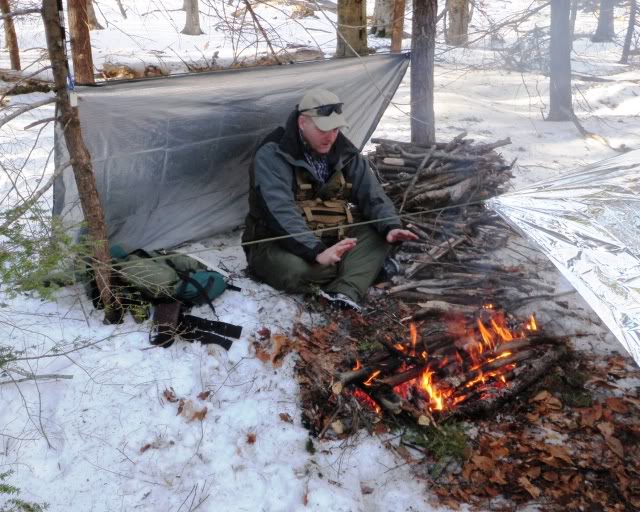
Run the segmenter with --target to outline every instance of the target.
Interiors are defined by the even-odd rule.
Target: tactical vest
[[[345,237],[344,230],[348,225],[353,223],[357,213],[354,206],[350,205],[348,201],[351,195],[352,185],[346,181],[341,170],[335,171],[328,181],[314,194],[313,183],[310,178],[308,171],[296,167],[296,202],[309,228],[322,238],[332,238],[337,237],[341,239]],[[326,231],[315,232],[318,230]]]

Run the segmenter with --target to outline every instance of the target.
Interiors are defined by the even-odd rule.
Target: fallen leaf
[[[177,413],[176,415],[180,415],[183,411],[185,406],[185,400],[180,398],[178,406]],[[190,404],[190,401],[189,402]]]
[[[280,413],[279,416],[282,421],[289,423],[293,423],[293,420],[291,416],[287,413]]]
[[[605,403],[606,407],[615,412],[623,414],[626,414],[629,410],[627,406],[622,399],[615,397],[609,397]]]
[[[541,490],[530,482],[525,476],[521,476],[518,480],[518,483],[536,500],[541,494]]]
[[[271,357],[270,355],[260,343],[256,342],[254,342],[254,346],[255,352],[257,358],[264,363],[270,361]]]
[[[502,485],[506,485],[508,482],[505,480],[501,470],[497,469],[492,475],[489,479],[491,482]]]
[[[472,457],[472,461],[477,468],[483,471],[489,472],[492,471],[495,466],[495,461],[490,458],[485,456],[479,455],[475,455]]]
[[[539,477],[541,473],[541,471],[540,467],[536,466],[532,467],[530,467],[526,468],[523,472],[529,477],[533,479],[535,479]]]
[[[147,443],[140,449],[140,453],[144,453],[145,452],[153,446],[149,443]]]
[[[193,413],[187,421],[189,422],[198,420],[199,421],[203,421],[208,411],[207,407],[205,406],[202,410],[196,411]]]
[[[167,388],[163,391],[163,395],[165,399],[169,402],[176,402],[179,400],[176,396],[175,392],[172,387],[171,388]]]
[[[494,459],[498,459],[503,458],[509,456],[510,452],[508,448],[504,447],[496,447],[492,452],[493,457],[494,455]]]
[[[568,463],[568,464],[573,465],[573,461],[570,455],[567,450],[563,447],[559,445],[545,445],[544,449],[548,453],[553,457],[561,460]]]
[[[601,378],[597,378],[589,379],[587,384],[591,384],[611,390],[617,389],[617,386],[614,385]]]
[[[252,432],[251,432],[246,435],[246,442],[249,444],[254,444],[256,441],[256,434]]]
[[[270,338],[271,337],[271,333],[270,329],[266,327],[261,327],[257,332],[261,340],[265,340]]]
[[[550,397],[551,397],[551,394],[546,390],[541,390],[543,391],[538,392],[535,396],[530,399],[530,402],[545,401]]]
[[[552,396],[544,402],[546,406],[552,409],[558,410],[562,409],[562,403],[558,398]]]
[[[197,395],[198,399],[203,400],[205,400],[210,396],[211,392],[210,390],[206,390],[208,391],[203,391]]]
[[[597,425],[597,429],[602,433],[605,438],[612,436],[614,434],[615,428],[613,424],[609,422],[602,422]]]
[[[273,343],[273,347],[272,351],[271,358],[272,365],[276,368],[280,367],[283,361],[285,356],[290,352],[292,348],[292,344],[288,337],[281,335],[274,335],[272,338]]]
[[[586,426],[593,427],[596,421],[600,420],[602,416],[602,405],[597,403],[594,407],[586,409],[581,409],[581,425]]]
[[[527,413],[526,416],[527,420],[532,423],[536,423],[539,421],[540,415],[536,413]]]
[[[365,495],[372,494],[374,491],[374,489],[366,485],[362,484],[361,485],[361,491],[363,495]]]
[[[558,480],[558,474],[555,472],[551,471],[547,471],[543,473],[542,474],[542,478],[550,482],[554,482]]]
[[[624,449],[622,444],[620,440],[613,436],[604,437],[606,442],[609,447],[619,458],[624,459]]]

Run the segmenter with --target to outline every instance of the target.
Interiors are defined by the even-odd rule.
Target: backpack
[[[164,251],[145,251],[140,249],[127,253],[121,246],[115,245],[111,247],[111,254],[114,261],[114,271],[119,281],[135,289],[152,302],[159,302],[176,300],[188,307],[195,305],[208,304],[215,313],[212,301],[223,293],[227,288],[237,290],[238,288],[228,283],[222,274],[208,269],[205,264],[187,255]]]

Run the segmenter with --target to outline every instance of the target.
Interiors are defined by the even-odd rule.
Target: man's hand
[[[391,244],[403,241],[415,241],[419,237],[412,232],[408,230],[402,229],[394,229],[389,231],[386,237],[386,241]]]
[[[357,239],[353,238],[345,238],[316,256],[316,261],[323,265],[333,265],[340,261],[343,254],[356,247]]]

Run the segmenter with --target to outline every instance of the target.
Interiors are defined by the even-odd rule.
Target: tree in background
[[[57,121],[62,129],[71,160],[71,164],[79,194],[81,206],[86,222],[93,256],[92,265],[101,301],[104,306],[106,322],[113,323],[121,320],[122,310],[111,288],[111,259],[109,251],[105,218],[97,188],[90,155],[83,140],[77,107],[72,106],[67,88],[67,62],[64,50],[61,21],[58,12],[57,0],[43,0],[43,16],[48,49],[54,78],[58,111]],[[86,4],[83,0],[84,7],[80,9],[86,13]]]
[[[366,0],[338,0],[337,9],[338,16],[336,57],[353,57],[357,55],[368,55],[366,8]]]
[[[395,4],[394,0],[376,0],[374,10],[372,27],[370,33],[377,37],[388,37],[391,35],[394,16],[394,8]]]
[[[87,7],[91,0],[68,0],[69,31],[70,35],[75,82],[79,84],[94,84],[93,64],[90,38],[88,12]]]
[[[198,0],[184,0],[184,4],[183,6],[186,13],[186,17],[185,26],[181,32],[182,34],[189,35],[200,35],[204,34],[200,26],[199,9]]]
[[[88,23],[89,30],[103,30],[104,28],[99,22],[97,18],[93,4],[93,0],[86,0],[87,9]]]
[[[637,10],[637,0],[630,0],[630,11],[629,15],[628,26],[623,48],[620,64],[627,64],[628,62],[635,25]]]
[[[17,70],[21,70],[21,66],[19,53],[19,49],[15,27],[12,16],[9,15],[11,8],[8,0],[0,0],[0,12],[3,16],[4,29],[5,33],[5,42],[10,55],[10,61],[11,69]]]
[[[600,5],[597,28],[595,33],[591,39],[594,42],[599,42],[612,41],[615,35],[614,26],[614,10],[615,0],[600,0]]]
[[[434,85],[434,64],[437,6],[437,0],[414,0],[412,35],[411,76],[411,139],[412,143],[425,146],[435,143]]]
[[[551,30],[550,53],[550,110],[546,121],[563,121],[572,120],[573,116],[571,85],[571,62],[570,57],[572,45],[570,29],[570,18],[571,0],[551,0]]]
[[[470,10],[470,4],[469,0],[448,0],[447,6],[448,20],[448,24],[445,30],[445,43],[455,46],[465,46],[468,42],[468,27],[471,19]]]

